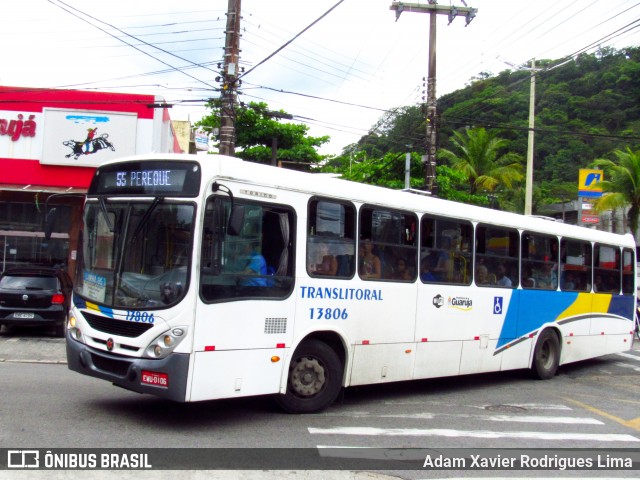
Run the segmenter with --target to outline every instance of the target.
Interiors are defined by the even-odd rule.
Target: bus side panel
[[[217,398],[222,398],[273,393],[278,392],[287,349],[292,345],[295,301],[292,296],[282,300],[252,300],[217,303],[209,305],[198,302],[194,330],[194,352],[195,357],[191,382],[191,401]],[[272,363],[270,358],[274,355],[279,356],[282,360]]]
[[[567,309],[559,315],[558,322],[561,326],[563,334],[563,347],[561,359],[561,364],[592,358],[629,349],[631,345],[632,313],[633,297],[607,294],[580,293]]]
[[[416,344],[416,356],[413,379],[433,378],[458,375],[460,371],[460,360],[462,349],[462,342],[456,341],[442,342],[436,341],[427,341]]]
[[[597,294],[591,294],[591,309],[592,313],[590,327],[591,343],[588,349],[584,349],[581,356],[575,356],[580,360],[622,351],[630,349],[632,341],[634,300],[632,296],[624,296],[613,294]]]
[[[525,369],[531,366],[530,361],[534,346],[535,346],[535,338],[532,339],[527,337],[518,342],[512,343],[509,347],[496,352],[496,355],[502,356],[501,369],[503,371],[518,369]]]
[[[517,324],[516,337],[519,338],[533,334],[539,333],[539,329],[547,324],[556,322],[564,311],[568,309],[574,302],[578,294],[573,292],[567,293],[560,293],[555,291],[545,290],[521,290],[517,319],[510,319],[509,321],[517,320]],[[579,319],[586,327],[588,333],[589,317]]]
[[[634,299],[631,295],[626,296],[607,294],[593,294],[592,306],[593,316],[593,320],[591,326],[591,334],[598,335],[603,331],[613,334],[628,334],[633,330],[634,308]]]
[[[283,361],[285,354],[285,349],[256,349],[248,350],[196,352],[193,367],[191,394],[190,401],[198,401],[221,398],[239,397],[275,393],[279,392]],[[274,356],[280,357],[281,361],[275,362],[271,361]]]
[[[413,341],[416,303],[415,296],[416,289],[414,284],[404,284],[388,282],[367,282],[321,279],[304,279],[297,288],[298,295],[296,309],[296,338],[309,331],[325,330],[326,325],[337,327],[345,331],[351,344],[403,343]]]
[[[469,339],[475,321],[472,310],[465,305],[465,301],[470,298],[471,291],[470,287],[433,284],[429,285],[421,284],[418,289],[418,304],[415,329],[415,342],[441,342],[460,341]]]
[[[504,368],[502,364],[505,351],[497,349],[499,346],[512,342],[516,335],[516,322],[512,320],[517,316],[520,298],[518,290],[503,288],[471,287],[471,297],[473,302],[469,307],[473,313],[473,322],[467,326],[468,335],[463,346],[460,370],[460,374],[468,374],[498,371]]]
[[[498,371],[501,369],[502,355],[493,355],[496,349],[497,340],[489,340],[489,334],[481,335],[476,339],[463,342],[460,369],[460,375],[477,373]]]
[[[362,345],[355,345],[354,350],[350,386],[408,380],[412,378],[415,357],[413,350],[415,345],[411,343],[396,343],[392,344]]]
[[[293,336],[293,330],[295,306],[295,300],[293,296],[282,300],[252,300],[236,301],[207,305],[199,302],[197,307],[194,334],[194,351],[216,350],[265,349],[274,348],[279,345],[290,346]]]
[[[503,325],[494,354],[501,357],[501,371],[528,368],[530,365],[531,354],[534,343],[529,335],[518,337],[518,317],[520,313],[521,296],[526,292],[520,289],[515,289],[511,291],[510,302],[502,304],[503,317]],[[495,308],[494,306],[494,313],[498,313]]]
[[[303,280],[297,288],[298,293],[296,310],[295,339],[296,345],[305,337],[319,331],[338,332],[357,350],[351,356],[351,364],[346,366],[346,385],[360,385],[391,381],[408,380],[412,379],[416,296],[416,285],[411,283],[379,282],[366,282],[357,280],[346,282],[342,280],[309,278]]]

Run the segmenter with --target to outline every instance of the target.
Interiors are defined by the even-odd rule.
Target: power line
[[[81,20],[96,28],[115,39],[124,43],[159,62],[199,82],[206,84],[208,86],[212,86],[199,79],[148,53],[134,45],[129,43],[122,39],[115,36],[106,30],[90,22],[72,11],[73,10],[93,20],[104,24],[124,34],[129,37],[141,42],[144,44],[194,65],[200,66],[204,68],[208,68],[167,51],[135,37],[127,33],[108,23],[98,19],[88,14],[68,5],[60,0],[56,0],[60,5],[56,4],[53,0],[46,0],[51,4],[63,10]],[[60,6],[63,5],[68,8]]]
[[[267,61],[274,56],[279,52],[285,48],[310,28],[317,23],[326,16],[339,5],[345,0],[340,0],[322,15],[301,31],[279,48],[267,57],[245,72],[240,78],[245,76]]]

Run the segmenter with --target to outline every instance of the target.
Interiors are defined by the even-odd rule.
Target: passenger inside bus
[[[407,266],[406,261],[403,257],[397,257],[392,278],[398,280],[403,280],[408,281],[412,279],[411,272]]]
[[[557,287],[557,277],[556,272],[552,269],[554,268],[554,264],[550,262],[546,262],[542,264],[542,269],[539,273],[536,279],[536,284],[541,288],[547,289],[551,289],[555,290]]]
[[[506,268],[503,263],[499,263],[496,269],[496,285],[501,287],[512,288],[512,282],[510,278],[506,274]]]
[[[373,245],[370,239],[365,239],[361,241],[360,256],[360,276],[364,279],[377,279],[381,278],[381,263],[379,257],[373,253]]]
[[[525,266],[523,272],[522,282],[522,286],[525,288],[535,288],[536,286],[536,282],[532,274],[532,268],[529,266]]]
[[[441,245],[442,250],[439,253],[435,264],[431,270],[436,279],[440,281],[451,281],[451,276],[452,272],[451,265],[451,257],[453,250],[453,246],[452,237],[443,234]]]
[[[420,279],[424,282],[433,282],[437,281],[436,277],[431,271],[433,263],[437,261],[432,258],[431,254],[430,254],[422,258],[420,268]]]
[[[321,263],[311,265],[311,271],[316,274],[322,275],[335,276],[338,270],[338,262],[337,258],[333,255],[329,254],[328,247],[325,243],[325,245],[321,245],[321,251],[322,259]]]
[[[267,275],[267,266],[265,258],[248,242],[244,244],[244,251],[247,261],[245,268],[241,273],[245,276],[240,281],[241,286],[267,286],[267,279],[262,276]]]
[[[565,271],[563,275],[563,278],[561,284],[561,289],[564,290],[576,290],[576,284],[574,274],[572,271]]]

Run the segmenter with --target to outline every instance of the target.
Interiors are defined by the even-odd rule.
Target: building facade
[[[0,87],[0,272],[14,266],[29,265],[63,266],[73,275],[77,253],[77,243],[84,197],[95,169],[107,160],[130,155],[154,152],[183,152],[172,126],[164,100],[156,96],[70,90],[40,89],[13,87]],[[52,208],[56,208],[54,229],[50,239],[45,239],[43,229],[45,216]]]

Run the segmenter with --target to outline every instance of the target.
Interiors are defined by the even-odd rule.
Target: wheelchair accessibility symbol
[[[494,297],[493,313],[499,315],[503,313],[503,297]]]

